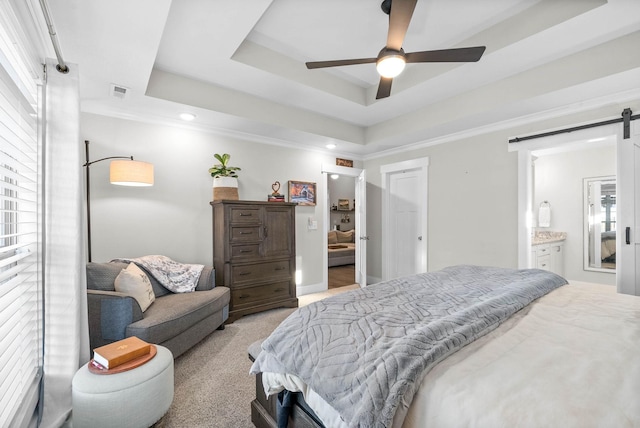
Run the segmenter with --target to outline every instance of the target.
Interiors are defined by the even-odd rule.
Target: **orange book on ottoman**
[[[150,352],[150,344],[134,336],[132,336],[122,340],[94,349],[94,355],[93,360],[108,369],[111,369],[134,359],[145,355]]]

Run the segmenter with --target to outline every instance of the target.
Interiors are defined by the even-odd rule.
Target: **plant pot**
[[[239,200],[238,191],[238,183],[237,178],[233,177],[217,177],[213,179],[213,200]]]

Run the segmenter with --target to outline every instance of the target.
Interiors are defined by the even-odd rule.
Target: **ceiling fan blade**
[[[485,46],[480,46],[476,47],[460,48],[406,53],[405,58],[407,63],[434,62],[477,62],[482,56],[486,48]]]
[[[411,19],[417,2],[417,0],[392,0],[389,16],[389,28],[386,48],[397,50],[401,49]]]
[[[376,98],[377,99],[385,98],[390,96],[391,89],[393,78],[389,78],[381,77],[377,93]]]
[[[342,66],[362,64],[375,63],[377,60],[377,58],[363,58],[359,59],[337,60],[325,61],[306,62],[307,69],[325,68],[329,67]]]

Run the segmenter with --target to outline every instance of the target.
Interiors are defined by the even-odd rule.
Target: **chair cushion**
[[[115,291],[115,279],[123,269],[126,269],[128,265],[125,263],[101,263],[91,262],[86,264],[87,286],[88,289],[104,291]]]
[[[122,270],[127,268],[128,263],[115,262],[103,263],[92,262],[87,264],[86,268],[87,276],[87,289],[107,291],[115,291],[115,280]],[[147,271],[143,268],[139,268],[146,274],[150,281],[156,298],[171,293],[171,292],[164,287]]]
[[[225,306],[229,304],[230,294],[229,289],[225,287],[217,287],[212,290],[173,294],[157,297],[155,301],[143,315],[143,319],[127,326],[127,336],[134,335],[150,343],[160,344],[169,339],[173,338],[207,317],[221,310]]]

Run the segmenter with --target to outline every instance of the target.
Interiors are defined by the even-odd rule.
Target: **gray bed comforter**
[[[295,374],[305,382],[339,413],[347,425],[355,427],[390,427],[397,409],[401,403],[410,404],[417,387],[428,370],[445,357],[497,327],[503,321],[533,301],[567,282],[564,278],[550,272],[536,269],[520,270],[462,265],[448,268],[436,272],[395,279],[331,297],[299,309],[286,319],[263,343],[261,352],[251,369],[252,373],[267,372]]]

